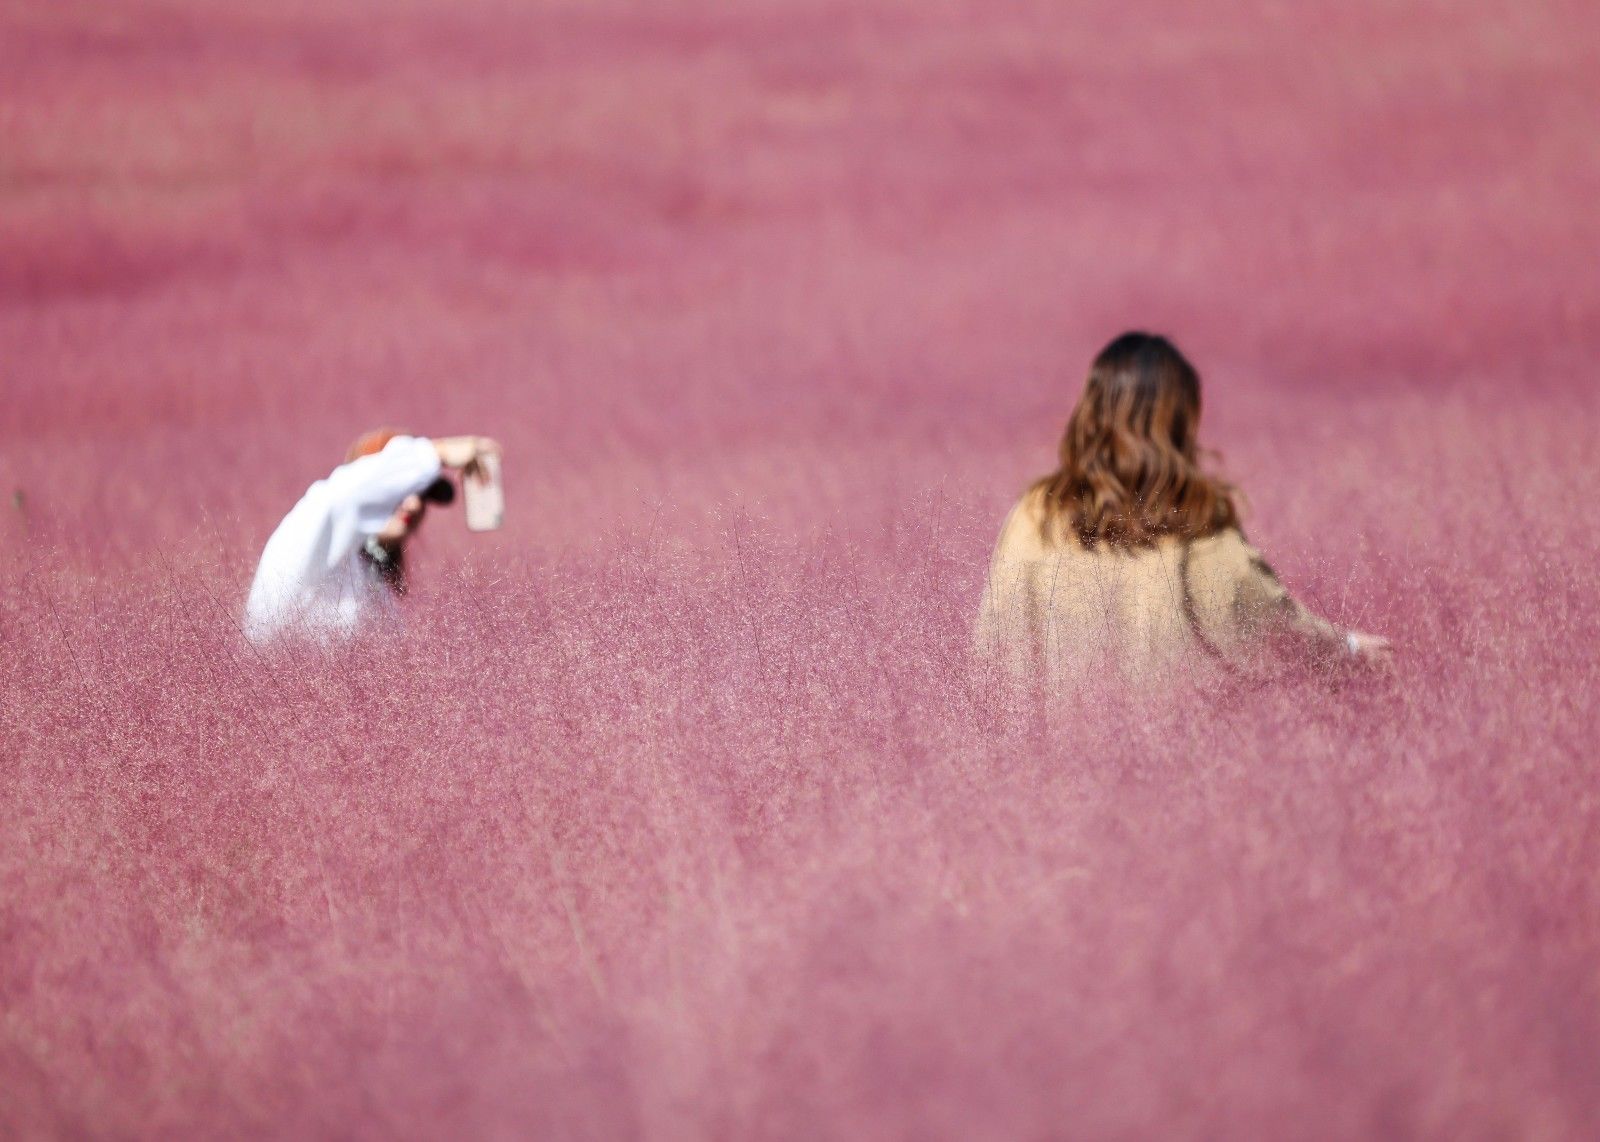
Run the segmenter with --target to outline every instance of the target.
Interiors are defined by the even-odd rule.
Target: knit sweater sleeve
[[[1191,589],[1196,622],[1208,643],[1231,658],[1250,660],[1266,655],[1328,661],[1348,654],[1346,632],[1308,609],[1286,589],[1266,559],[1235,530],[1195,544]]]

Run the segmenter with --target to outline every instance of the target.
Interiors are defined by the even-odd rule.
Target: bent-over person
[[[287,634],[307,635],[320,640],[349,636],[374,615],[392,612],[394,601],[406,591],[406,545],[422,524],[429,504],[451,504],[456,489],[444,471],[459,470],[465,478],[475,478],[486,457],[499,455],[499,444],[485,436],[426,438],[384,428],[359,437],[346,452],[345,462],[312,484],[267,540],[246,602],[245,633],[253,642],[266,643]]]

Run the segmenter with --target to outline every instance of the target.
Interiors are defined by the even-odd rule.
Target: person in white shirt
[[[454,485],[442,472],[448,468],[476,475],[482,456],[499,453],[499,444],[484,436],[464,436],[430,439],[386,429],[365,434],[352,445],[343,464],[312,485],[267,540],[246,602],[244,632],[251,641],[264,644],[292,631],[323,639],[349,636],[374,612],[386,610],[405,589],[404,556],[405,543],[421,524],[429,503],[447,504],[454,499]]]

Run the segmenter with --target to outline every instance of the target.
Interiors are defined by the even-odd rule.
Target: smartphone
[[[503,523],[504,501],[500,455],[490,453],[479,457],[477,474],[463,474],[462,479],[466,524],[470,531],[487,531],[499,529]]]

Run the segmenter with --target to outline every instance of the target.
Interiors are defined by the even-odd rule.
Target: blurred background
[[[90,3],[9,3],[0,17],[0,438],[8,538],[126,551],[167,543],[228,551],[241,567],[294,497],[368,426],[495,433],[507,443],[514,509],[502,549],[590,543],[596,531],[676,518],[686,535],[713,505],[758,501],[779,528],[882,529],[875,501],[943,487],[990,528],[1023,481],[1045,469],[1090,357],[1122,328],[1149,327],[1176,337],[1208,380],[1208,428],[1272,527],[1301,508],[1267,479],[1282,454],[1336,499],[1395,460],[1385,452],[1427,424],[1443,446],[1552,404],[1593,403],[1600,283],[1592,271],[1599,183],[1597,16],[1587,3],[1036,3],[756,0],[738,5],[391,0]],[[1594,444],[1592,421],[1558,416],[1534,428],[1538,448],[1577,453]],[[1386,489],[1409,502],[1449,481],[1434,484]]]

